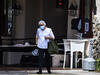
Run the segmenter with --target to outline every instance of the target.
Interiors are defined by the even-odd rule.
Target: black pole
[[[82,4],[81,2],[82,6],[81,4],[82,8],[81,7],[82,13],[81,11],[82,15],[81,13],[82,22],[82,30],[83,36],[84,38],[84,34],[85,22],[85,0],[81,0]]]
[[[93,6],[93,0],[90,0],[90,14],[89,18],[90,16],[89,27],[89,37],[92,38],[93,38],[92,25],[93,25],[92,22],[92,18]]]

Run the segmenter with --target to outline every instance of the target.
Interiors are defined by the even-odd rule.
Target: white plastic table
[[[77,57],[78,59],[77,54],[78,56],[77,52],[82,52],[82,61],[84,58],[84,54],[85,46],[86,42],[89,42],[89,39],[66,39],[67,41],[65,42],[69,43],[69,46],[71,47],[69,47],[71,55],[70,56],[70,67],[72,70],[73,66],[73,52],[76,52],[75,57],[75,66],[77,69],[77,64],[78,60]],[[88,44],[88,46],[89,46],[89,45]]]

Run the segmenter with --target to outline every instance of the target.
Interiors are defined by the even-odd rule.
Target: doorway
[[[68,0],[62,0],[63,2],[62,1],[63,5],[64,6],[59,6],[59,8],[57,4],[59,0],[44,0],[44,7],[43,11],[44,9],[43,16],[46,20],[48,24],[49,25],[47,26],[52,28],[57,39],[60,39],[67,38],[67,26],[68,12],[67,13],[68,5]]]
[[[38,24],[37,26],[39,20],[42,19],[46,21],[47,22],[47,26],[51,28],[52,28],[53,31],[55,35],[56,39],[60,39],[67,38],[67,26],[68,14],[68,10],[67,12],[68,8],[68,0],[63,0],[63,7],[57,7],[57,1],[59,0],[34,0],[36,1],[30,0],[26,0],[26,19],[25,23],[26,21],[25,25],[26,23],[25,30],[25,37],[34,37],[35,39],[35,33],[38,26]]]

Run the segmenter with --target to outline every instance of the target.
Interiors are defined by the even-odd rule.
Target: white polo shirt
[[[48,45],[49,39],[45,39],[45,37],[50,37],[55,38],[51,28],[45,27],[47,28],[43,31],[39,28],[37,29],[36,38],[38,38],[38,42],[37,46],[42,49],[47,49],[48,47]]]

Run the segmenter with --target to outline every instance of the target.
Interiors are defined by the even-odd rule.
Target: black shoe
[[[37,74],[42,74],[42,72],[37,72]]]

